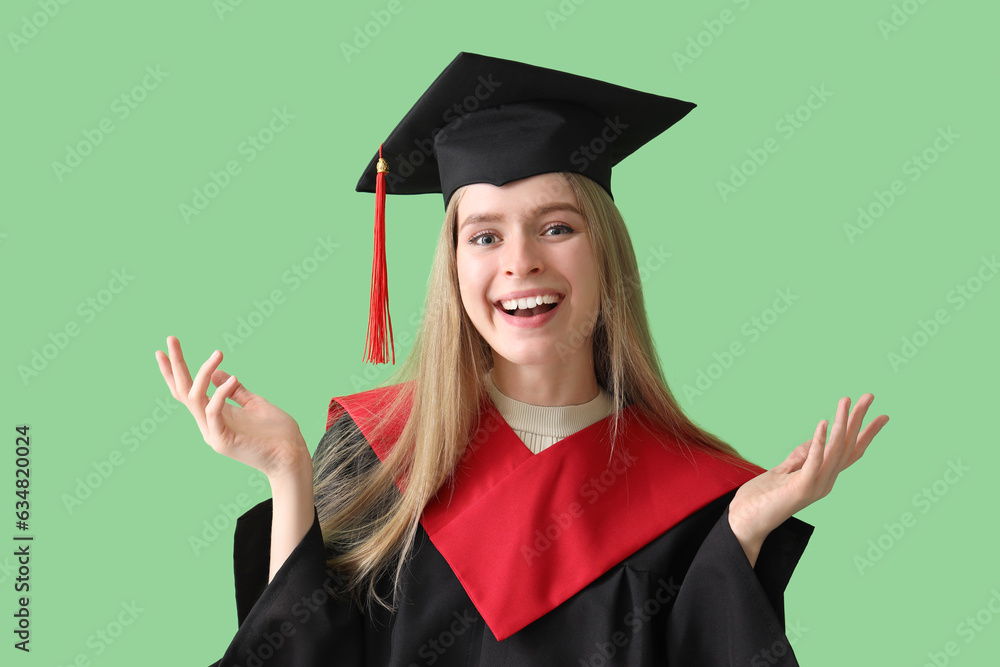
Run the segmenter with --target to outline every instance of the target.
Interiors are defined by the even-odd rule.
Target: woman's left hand
[[[768,534],[797,512],[830,493],[839,473],[854,463],[862,456],[874,437],[888,421],[888,416],[881,415],[873,420],[861,431],[861,423],[875,396],[869,393],[863,395],[848,416],[851,400],[847,396],[839,401],[836,417],[827,443],[827,420],[820,420],[812,439],[799,446],[779,465],[744,483],[738,490],[729,506],[729,523],[753,565],[760,547]]]

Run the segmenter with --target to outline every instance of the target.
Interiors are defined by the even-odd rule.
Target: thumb
[[[800,469],[808,456],[809,448],[811,444],[811,440],[796,447],[782,463],[776,468],[778,472],[793,472]]]
[[[242,407],[245,407],[246,403],[256,395],[248,391],[240,380],[237,378],[235,387],[228,399],[232,400]],[[231,375],[220,369],[216,369],[211,376],[211,380],[214,385],[218,387],[225,383],[231,376]]]

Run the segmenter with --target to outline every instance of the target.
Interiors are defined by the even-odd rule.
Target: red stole
[[[505,639],[561,604],[621,561],[705,505],[764,471],[748,472],[696,449],[684,454],[669,435],[652,433],[641,425],[651,425],[630,406],[624,408],[617,443],[611,456],[609,416],[559,441],[535,456],[521,441],[489,400],[485,401],[480,428],[456,472],[454,490],[447,484],[426,506],[420,523],[454,572],[497,640]],[[380,407],[398,384],[330,400],[327,429],[347,410],[382,461],[394,442],[374,442],[369,435],[374,422],[384,419]],[[406,417],[398,417],[392,430],[398,438]]]

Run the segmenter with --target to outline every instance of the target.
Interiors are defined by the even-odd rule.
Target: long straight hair
[[[328,566],[343,576],[346,589],[360,604],[377,603],[390,610],[426,504],[447,485],[480,424],[480,403],[488,394],[485,378],[493,363],[491,349],[466,314],[460,294],[456,260],[458,206],[466,188],[457,189],[447,206],[431,270],[422,319],[410,355],[383,385],[399,384],[393,399],[383,410],[385,416],[397,414],[406,421],[388,456],[380,463],[371,455],[369,443],[354,428],[329,431],[314,458],[314,488],[317,511],[328,552]],[[634,249],[622,216],[606,191],[589,178],[570,172],[561,172],[575,194],[589,231],[600,281],[599,312],[592,332],[594,365],[598,383],[608,392],[612,405],[610,432],[614,444],[624,406],[632,406],[666,437],[663,445],[703,451],[750,470],[750,465],[731,446],[692,422],[676,402],[663,375],[648,324]],[[378,440],[389,419],[380,419],[369,436]],[[379,581],[392,570],[390,601]]]

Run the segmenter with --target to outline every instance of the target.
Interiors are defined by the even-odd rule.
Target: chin
[[[494,348],[494,355],[502,358],[509,363],[520,366],[531,366],[540,365],[551,361],[552,355],[540,354],[536,351],[514,351],[498,349]]]
[[[536,341],[523,341],[522,343],[491,345],[494,355],[502,358],[509,363],[522,366],[536,366],[562,362],[566,360],[561,358],[557,346],[553,343]]]

